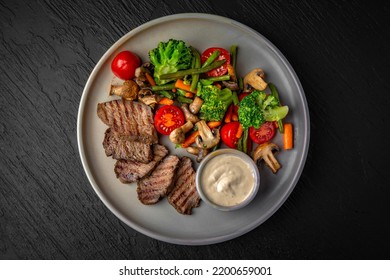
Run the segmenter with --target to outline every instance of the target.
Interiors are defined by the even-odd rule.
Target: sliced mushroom
[[[196,115],[192,114],[189,110],[188,104],[184,103],[181,106],[181,108],[184,114],[186,121],[192,121],[190,122],[195,123],[199,121],[199,119]]]
[[[195,140],[196,144],[199,148],[207,149],[211,148],[215,146],[219,143],[220,139],[220,136],[219,129],[215,128],[212,130],[210,129],[204,120],[202,120],[196,123],[199,132],[199,136],[197,136]]]
[[[151,107],[152,108],[154,108],[156,104],[157,104],[159,100],[159,96],[158,96],[151,91],[150,89],[144,88],[145,89],[141,89],[138,93],[138,100]]]
[[[147,61],[148,62],[144,62],[141,66],[141,70],[142,68],[143,72],[147,72],[152,73],[154,68],[153,64],[151,64],[151,63]]]
[[[184,142],[185,140],[185,134],[190,130],[193,128],[193,124],[191,121],[187,121],[185,124],[180,127],[177,128],[170,133],[169,138],[174,144],[180,144]]]
[[[140,77],[143,73],[143,69],[140,65],[140,67],[136,68],[135,72],[135,76],[136,78]]]
[[[260,68],[255,68],[244,77],[244,90],[249,90],[250,88],[251,87],[258,90],[264,90],[268,85],[265,81],[264,79],[265,75],[264,71]]]
[[[233,91],[239,90],[239,86],[238,86],[237,82],[231,81],[222,81],[222,84],[227,88],[228,88]]]
[[[128,100],[133,100],[137,99],[139,90],[140,90],[138,85],[132,80],[127,80],[121,85],[111,85],[109,95],[115,95],[120,96],[125,99]]]
[[[193,101],[189,106],[189,109],[192,114],[197,114],[199,111],[203,103],[203,101],[200,97],[196,96]]]
[[[150,86],[150,85],[145,75],[146,72],[151,73],[152,66],[150,62],[144,62],[140,67],[136,68],[135,73],[135,82],[142,88],[144,88]]]
[[[135,78],[135,82],[142,88],[144,88],[148,87],[147,83],[147,79],[145,75],[141,75],[141,76]]]
[[[189,146],[191,147],[186,148],[187,152],[188,152],[192,154],[197,156],[196,160],[199,162],[208,154],[209,151],[210,150],[197,147]]]
[[[276,144],[269,142],[265,142],[267,143],[260,144],[255,150],[253,154],[253,158],[256,163],[259,160],[263,160],[267,166],[271,169],[273,173],[276,173],[281,167],[281,166],[273,154],[279,152],[280,148]]]

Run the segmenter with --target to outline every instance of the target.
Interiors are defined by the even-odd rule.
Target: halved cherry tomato
[[[261,144],[269,141],[274,137],[275,133],[275,127],[274,122],[265,122],[257,129],[253,127],[249,127],[249,134],[252,141],[258,144]]]
[[[239,126],[239,122],[237,121],[233,121],[222,126],[220,134],[221,134],[221,138],[225,145],[226,145],[231,148],[237,148],[237,143],[239,139],[239,138],[236,137],[237,131]]]
[[[135,70],[140,66],[141,62],[140,58],[135,54],[129,51],[122,51],[116,55],[111,64],[111,69],[114,74],[115,75],[121,79],[125,80],[129,80],[133,78],[135,75]]]
[[[168,135],[175,129],[181,126],[185,123],[185,119],[184,114],[180,108],[174,105],[165,105],[157,110],[154,119],[154,124],[158,132],[164,135]]]
[[[202,53],[201,58],[201,63],[203,64],[211,55],[214,51],[218,50],[221,52],[220,53],[216,60],[221,60],[225,59],[226,61],[223,65],[206,73],[207,76],[212,77],[221,76],[227,73],[228,69],[228,64],[230,64],[230,52],[225,49],[217,47],[212,47],[207,49]]]

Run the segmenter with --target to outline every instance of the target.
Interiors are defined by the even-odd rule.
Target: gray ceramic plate
[[[134,229],[150,237],[170,243],[190,245],[199,245],[217,243],[238,237],[261,225],[282,205],[294,188],[304,167],[309,144],[309,116],[307,104],[302,87],[292,67],[278,49],[259,33],[242,24],[230,19],[208,14],[178,14],[153,20],[131,31],[114,44],[104,55],[97,64],[88,80],[81,98],[78,117],[78,142],[81,159],[87,176],[92,186],[105,205],[121,220]],[[142,205],[137,198],[135,185],[120,184],[113,171],[115,161],[105,156],[102,146],[102,140],[106,127],[96,116],[96,103],[110,100],[108,89],[113,76],[110,70],[110,62],[119,51],[127,49],[137,53],[144,61],[148,60],[147,52],[161,42],[171,38],[181,39],[201,51],[209,47],[217,46],[229,49],[232,44],[238,44],[238,73],[244,75],[253,68],[260,67],[265,70],[267,79],[278,87],[282,101],[291,108],[287,119],[294,124],[295,148],[290,151],[283,151],[277,156],[283,167],[275,176],[267,169],[261,169],[261,186],[256,198],[245,208],[232,212],[224,212],[213,209],[204,203],[193,211],[193,215],[189,216],[179,215],[166,199],[153,206]],[[180,155],[186,154],[170,145],[165,137],[160,141],[169,146],[171,152]],[[277,136],[273,141],[282,146],[281,137]]]

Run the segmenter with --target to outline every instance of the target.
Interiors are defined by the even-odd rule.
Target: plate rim
[[[235,20],[219,15],[203,13],[178,13],[157,18],[144,23],[131,30],[125,34],[106,50],[106,51],[96,64],[89,76],[83,90],[80,101],[77,119],[77,140],[80,159],[85,173],[90,184],[99,198],[103,203],[114,215],[131,228],[149,237],[165,242],[180,245],[205,245],[214,244],[230,240],[246,234],[259,226],[270,218],[284,203],[295,188],[304,169],[308,153],[310,141],[310,118],[308,105],[304,91],[300,81],[295,71],[287,59],[275,45],[260,33],[252,28]],[[90,168],[87,162],[82,135],[84,126],[83,122],[85,118],[83,114],[89,91],[92,85],[93,81],[103,64],[112,53],[114,49],[118,49],[122,44],[138,33],[157,24],[181,19],[200,19],[216,21],[220,23],[233,24],[261,38],[266,44],[278,57],[288,71],[299,92],[299,97],[305,109],[303,112],[304,116],[303,128],[305,129],[306,135],[303,139],[303,152],[298,161],[299,169],[295,173],[291,184],[284,196],[280,197],[267,212],[267,213],[241,229],[225,235],[194,240],[192,239],[168,237],[142,227],[137,224],[130,221],[119,211],[115,207],[103,194],[92,175]]]

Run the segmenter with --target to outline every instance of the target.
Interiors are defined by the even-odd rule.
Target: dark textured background
[[[180,1],[178,5],[165,1],[42,1],[0,0],[0,169],[0,258],[7,259],[220,259],[390,259],[389,203],[390,191],[388,176],[389,142],[389,80],[390,4],[375,4],[371,1],[234,1]],[[97,61],[113,43],[133,28],[158,17],[183,12],[211,13],[232,18],[260,32],[278,47],[291,63],[300,79],[306,94],[311,116],[311,143],[306,165],[301,178],[293,193],[279,211],[261,226],[241,237],[221,244],[195,247],[173,245],[151,239],[129,228],[115,217],[103,204],[94,192],[85,175],[80,161],[76,136],[76,123],[79,103],[84,85]]]

